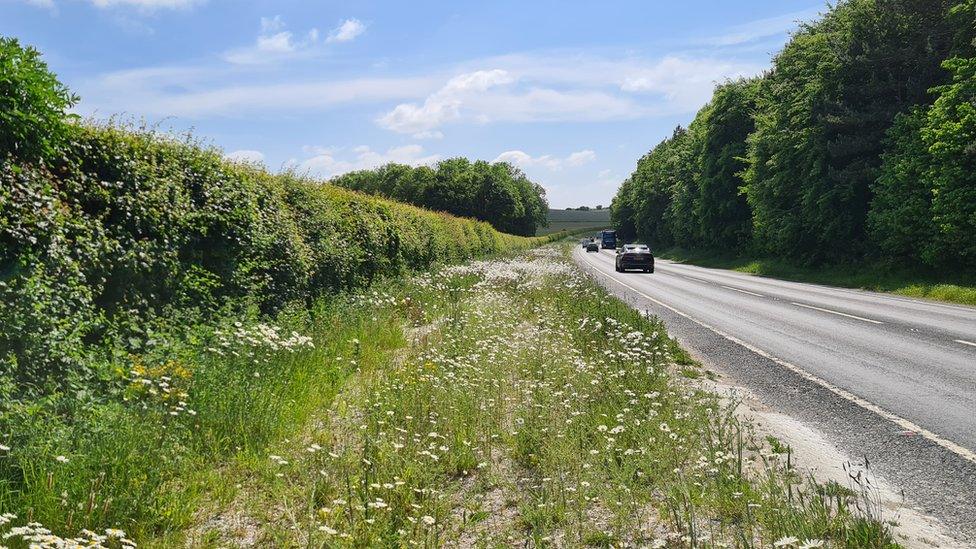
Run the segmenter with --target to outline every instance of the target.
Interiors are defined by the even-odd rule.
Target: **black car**
[[[654,257],[647,246],[642,244],[626,244],[622,248],[618,249],[615,264],[615,271],[622,272],[632,269],[639,269],[646,273],[654,273]]]
[[[594,240],[591,240],[590,242],[585,245],[586,252],[598,252],[600,251],[600,247],[599,243]]]

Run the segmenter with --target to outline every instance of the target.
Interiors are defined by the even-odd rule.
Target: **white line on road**
[[[766,297],[762,294],[756,293],[729,286],[723,285],[719,285],[723,288],[735,291],[754,296],[759,297]]]
[[[976,464],[976,453],[966,448],[893,413],[886,410],[795,365],[741,340],[666,304],[615,277],[610,273],[599,267],[591,262],[587,261],[591,267],[607,277],[612,281],[633,291],[660,306],[722,337],[751,351],[756,354],[784,367],[802,377],[825,388],[836,395],[869,411],[881,416],[908,431],[912,431],[968,461]]]
[[[976,347],[976,343],[964,340],[955,340],[955,342],[970,346]]]
[[[792,302],[793,305],[801,307],[820,311],[859,320],[866,322],[877,324],[884,324],[884,322],[865,318],[836,311],[795,302]]]

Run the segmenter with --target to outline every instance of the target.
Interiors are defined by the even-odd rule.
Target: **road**
[[[887,480],[896,482],[921,508],[976,540],[976,308],[931,302],[884,294],[785,281],[658,260],[655,274],[614,273],[614,252],[587,253],[577,247],[574,258],[619,297],[664,319],[670,333],[696,356],[726,372],[738,382],[756,391],[764,402],[815,426],[851,455],[867,455]]]

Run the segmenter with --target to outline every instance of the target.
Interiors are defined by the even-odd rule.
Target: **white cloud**
[[[238,150],[225,154],[226,159],[239,162],[247,162],[254,163],[263,162],[265,158],[264,154],[262,152],[255,150]]]
[[[558,171],[568,167],[578,167],[593,161],[596,159],[596,153],[588,149],[574,152],[564,158],[560,158],[549,155],[534,157],[520,150],[516,150],[506,151],[500,154],[495,158],[494,162],[507,162],[524,168],[535,167],[542,167],[554,171]]]
[[[751,64],[746,64],[734,61],[710,58],[694,58],[674,56],[669,56],[652,65],[634,70],[625,76],[620,86],[622,90],[628,92],[657,94],[675,106],[689,110],[695,110],[710,99],[715,84],[723,80],[756,74],[761,69]]]
[[[728,32],[703,39],[702,43],[713,46],[733,46],[753,42],[765,38],[782,35],[797,27],[797,23],[815,18],[821,11],[822,7],[814,7],[809,9],[773,17],[761,19],[732,27]]]
[[[433,80],[419,78],[371,78],[340,80],[273,81],[254,84],[237,82],[248,80],[246,70],[230,67],[224,68],[191,66],[187,67],[154,67],[109,73],[92,80],[80,82],[77,87],[82,99],[78,109],[83,114],[111,114],[124,112],[138,116],[155,117],[175,116],[192,118],[230,116],[278,115],[284,113],[298,113],[304,115],[326,111],[341,105],[395,101],[424,96],[437,86]]]
[[[264,52],[279,53],[290,52],[295,50],[295,46],[292,42],[292,33],[287,31],[283,31],[278,33],[258,37],[256,46],[258,51]]]
[[[285,23],[280,15],[276,15],[273,17],[261,17],[260,21],[261,29],[261,33],[264,34],[274,33],[283,30],[285,27]]]
[[[359,146],[352,149],[352,155],[344,158],[339,155],[342,149],[321,147],[305,147],[304,152],[314,155],[296,164],[297,169],[318,177],[329,178],[352,171],[375,168],[391,162],[415,166],[431,164],[441,159],[440,155],[434,154],[425,154],[423,147],[415,144],[391,148],[384,152],[374,151],[368,146]]]
[[[450,79],[422,102],[402,103],[376,119],[382,128],[421,137],[450,123],[531,122],[577,122],[639,119],[654,116],[692,113],[710,98],[715,84],[730,78],[757,74],[764,68],[756,64],[712,57],[668,56],[654,60],[626,57],[599,57],[561,53],[494,57],[461,65],[464,71]]]
[[[267,63],[309,53],[318,41],[318,30],[313,28],[308,31],[303,39],[296,39],[293,33],[286,29],[286,25],[279,15],[270,18],[262,17],[260,22],[261,30],[253,46],[235,49],[227,52],[223,56],[226,61],[235,64],[243,65]]]
[[[482,70],[459,75],[452,78],[438,91],[427,97],[423,104],[409,103],[400,104],[376,121],[383,127],[397,132],[424,135],[447,122],[455,120],[461,116],[461,108],[466,100],[473,99],[473,95],[485,92],[491,88],[508,84],[514,80],[505,70]]]
[[[566,158],[566,165],[575,167],[594,161],[596,158],[596,153],[591,150],[584,150],[572,153]]]
[[[339,42],[347,42],[352,40],[364,33],[367,26],[357,19],[352,18],[344,21],[337,27],[330,32],[326,40],[328,43]]]
[[[113,73],[74,84],[84,99],[78,111],[84,114],[127,112],[137,116],[160,117],[171,116],[184,117],[305,115],[351,104],[373,104],[382,110],[374,119],[380,127],[420,139],[442,139],[445,126],[456,124],[616,121],[691,114],[709,99],[714,85],[728,78],[758,74],[764,66],[716,56],[673,55],[655,59],[609,54],[599,56],[559,52],[512,55],[470,61],[453,67],[415,75],[374,78],[328,79],[309,72],[296,76],[264,61],[315,55],[315,49],[302,46],[315,40],[314,33],[302,41],[289,33],[280,17],[262,19],[260,39],[251,47],[228,54],[234,66],[216,66],[204,63],[181,67],[153,67]]]

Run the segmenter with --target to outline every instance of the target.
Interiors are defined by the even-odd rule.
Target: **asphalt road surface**
[[[940,520],[963,538],[976,542],[976,308],[930,302],[885,294],[791,282],[658,260],[655,274],[615,273],[613,250],[587,253],[577,246],[574,258],[606,287],[632,305],[662,318],[673,336],[702,361],[715,366],[755,392],[764,403],[816,427],[850,456],[867,456],[875,472],[904,490],[907,500]]]

